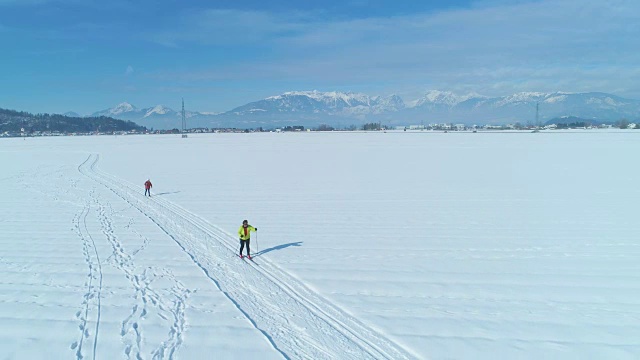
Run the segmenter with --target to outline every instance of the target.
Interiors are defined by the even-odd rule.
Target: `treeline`
[[[630,123],[627,119],[622,119],[622,120],[612,123],[601,122],[599,123],[585,122],[581,122],[561,123],[556,124],[557,129],[566,129],[585,128],[595,126],[599,126],[604,125],[611,126],[616,128],[625,129],[632,128],[636,129],[640,129],[639,125],[635,123]]]
[[[341,130],[354,131],[359,129],[367,131],[376,130],[385,130],[390,127],[385,126],[380,123],[366,123],[358,127],[355,125],[350,125]],[[333,131],[337,129],[335,127],[326,124],[321,124],[314,130],[319,131]]]
[[[560,129],[568,129],[583,128],[591,126],[591,123],[583,122],[574,122],[570,123],[560,123],[556,124],[557,128]]]
[[[130,121],[125,121],[103,116],[99,117],[72,117],[56,114],[33,114],[11,110],[4,109],[0,109],[0,133],[19,133],[23,132],[29,134],[36,132],[82,133],[99,132],[107,133],[136,130],[137,131],[146,131],[146,128]]]

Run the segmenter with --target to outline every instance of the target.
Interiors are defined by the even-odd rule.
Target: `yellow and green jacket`
[[[256,230],[253,226],[250,225],[246,228],[245,229],[242,225],[238,231],[239,237],[240,235],[240,240],[249,240],[250,238],[250,234],[253,230],[254,233]]]

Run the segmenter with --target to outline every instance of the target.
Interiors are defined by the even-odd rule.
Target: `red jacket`
[[[150,189],[152,187],[152,183],[148,180],[144,183],[145,189]]]

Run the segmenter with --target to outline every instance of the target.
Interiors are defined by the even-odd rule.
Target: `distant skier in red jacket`
[[[149,198],[151,196],[150,193],[150,189],[152,188],[152,184],[148,178],[144,184],[145,188],[145,195],[146,197],[148,193]]]

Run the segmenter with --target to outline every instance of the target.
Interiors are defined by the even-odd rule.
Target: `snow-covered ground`
[[[3,191],[0,219],[0,351],[3,359],[119,359],[246,359],[640,359],[640,240],[638,236],[640,193],[640,132],[542,132],[544,133],[434,133],[428,132],[211,134],[180,136],[114,136],[8,139],[0,140],[0,187]],[[253,263],[238,258],[237,230],[244,218],[260,230],[252,238]],[[151,198],[143,197],[143,183],[149,177],[154,184]]]

